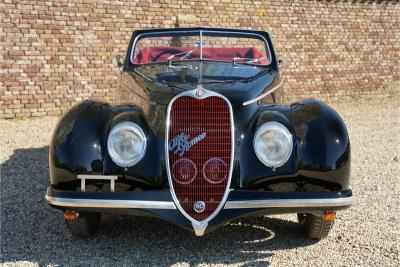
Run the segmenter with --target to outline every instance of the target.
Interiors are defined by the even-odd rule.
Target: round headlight
[[[266,122],[259,127],[256,132],[254,139],[254,149],[257,156],[259,160],[267,166],[274,168],[279,167],[286,163],[290,156],[292,151],[293,145],[292,136],[287,128],[283,125],[277,122]]]
[[[109,134],[107,143],[108,147],[108,151],[111,158],[117,165],[124,167],[128,167],[134,165],[141,160],[144,155],[146,147],[146,138],[141,128],[137,124],[130,122],[121,122],[113,127]]]

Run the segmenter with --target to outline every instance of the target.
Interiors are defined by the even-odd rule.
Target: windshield
[[[131,61],[135,64],[145,64],[165,62],[171,64],[178,61],[199,60],[206,60],[230,62],[234,64],[241,64],[268,65],[270,61],[270,53],[265,39],[260,35],[248,33],[215,31],[205,31],[164,32],[148,33],[137,36],[134,45]]]

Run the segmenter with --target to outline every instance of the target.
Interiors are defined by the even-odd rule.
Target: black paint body
[[[350,165],[350,145],[348,133],[340,116],[330,107],[314,99],[310,99],[287,106],[260,101],[244,106],[243,103],[260,95],[278,84],[282,78],[269,35],[264,32],[244,31],[262,35],[268,42],[271,52],[271,63],[267,66],[254,66],[211,61],[192,61],[178,63],[192,68],[169,68],[167,63],[150,64],[141,66],[134,65],[129,61],[133,39],[144,31],[136,31],[133,36],[124,65],[116,104],[85,101],[75,106],[62,117],[55,129],[50,148],[50,170],[51,184],[50,193],[54,195],[54,189],[58,192],[80,192],[80,182],[77,178],[77,174],[91,174],[118,175],[118,183],[123,183],[126,192],[138,189],[151,192],[155,191],[168,192],[168,182],[165,163],[164,139],[167,105],[171,98],[180,93],[197,87],[200,80],[205,89],[215,91],[227,97],[232,104],[235,130],[235,144],[234,167],[231,188],[237,190],[253,190],[269,192],[339,192],[349,188]],[[257,159],[253,147],[253,138],[258,125],[268,121],[277,121],[286,126],[293,135],[294,149],[287,163],[275,169],[267,167]],[[110,129],[120,121],[132,121],[141,126],[147,138],[147,148],[144,158],[136,165],[125,169],[116,165],[109,156],[107,150],[107,139]],[[175,220],[170,218],[178,215],[158,215],[183,226],[182,220],[188,221],[185,217]],[[254,211],[235,211],[228,212],[240,213],[236,216]],[[99,186],[98,182],[93,182],[93,186]],[[166,213],[173,211],[165,210],[159,212]]]

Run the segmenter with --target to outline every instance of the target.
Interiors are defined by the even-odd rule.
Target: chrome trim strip
[[[195,33],[199,32],[199,36],[201,37],[201,41],[202,41],[203,33],[207,33],[238,34],[245,35],[256,36],[260,38],[264,41],[265,45],[268,50],[268,57],[269,63],[266,65],[261,65],[263,66],[267,66],[271,65],[272,54],[271,51],[269,44],[265,37],[259,34],[246,32],[235,31],[229,32],[231,31],[217,30],[209,30],[205,29],[201,30],[180,30],[178,29],[174,31],[163,31],[161,28],[160,31],[154,32],[142,33],[136,36],[132,45],[132,47],[130,47],[131,51],[129,60],[132,64],[136,65],[140,65],[142,64],[137,64],[133,62],[134,50],[135,50],[137,41],[139,40],[142,35],[157,35],[161,33]],[[200,60],[203,60],[202,54],[201,52],[201,55]],[[201,51],[202,52],[202,48]]]
[[[200,84],[195,89],[181,93],[172,98],[168,105],[167,110],[166,122],[165,135],[165,154],[167,174],[170,190],[173,200],[176,206],[183,215],[189,220],[190,220],[197,236],[202,236],[207,226],[209,221],[213,219],[221,210],[224,206],[229,194],[232,175],[233,171],[234,155],[234,122],[232,105],[227,98],[220,94],[206,89]],[[176,196],[172,180],[172,176],[170,172],[169,161],[168,142],[169,138],[170,118],[171,108],[175,100],[184,96],[189,96],[198,99],[204,99],[209,97],[214,96],[218,97],[222,99],[227,103],[229,110],[230,114],[231,130],[231,146],[232,144],[231,154],[230,167],[228,179],[225,191],[220,203],[216,210],[208,217],[202,221],[198,221],[185,212],[181,206]],[[195,94],[199,90],[204,91],[204,94],[199,96]]]
[[[278,85],[275,86],[266,92],[253,99],[247,101],[243,103],[243,106],[245,106],[256,102],[260,100],[268,95],[272,93],[281,87],[284,81],[284,78],[282,78]]]
[[[46,195],[45,197],[48,203],[52,205],[66,207],[104,208],[113,208],[146,209],[164,209],[175,210],[176,208],[173,202],[163,201],[156,201],[134,200],[126,200],[104,199],[86,199],[66,198],[62,198],[54,197]]]
[[[237,209],[260,208],[286,208],[309,207],[333,207],[348,206],[352,205],[354,201],[353,196],[341,198],[311,199],[278,199],[258,200],[236,201],[227,201],[225,205],[224,209]]]

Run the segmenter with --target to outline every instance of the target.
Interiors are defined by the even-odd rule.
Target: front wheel
[[[73,236],[82,238],[83,237],[87,237],[92,235],[97,232],[98,227],[100,223],[101,218],[101,214],[99,213],[86,212],[82,213],[74,213],[74,215],[69,214],[69,216],[66,216],[67,212],[64,215],[65,221],[67,225],[68,229],[69,229]]]
[[[307,236],[313,239],[315,239],[319,240],[323,238],[327,237],[334,224],[334,220],[328,220],[323,218],[325,217],[321,216],[317,216],[310,214],[302,213],[298,213],[297,215],[299,223],[302,229]]]

